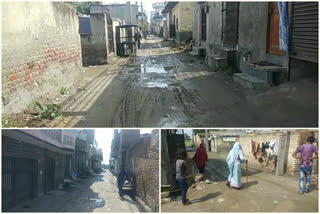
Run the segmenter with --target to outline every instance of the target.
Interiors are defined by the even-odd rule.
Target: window
[[[177,17],[176,24],[176,30],[178,30],[178,19]]]

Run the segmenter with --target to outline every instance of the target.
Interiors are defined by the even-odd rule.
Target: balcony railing
[[[61,139],[62,141],[61,137],[62,136],[61,134],[61,130],[57,129],[42,129],[41,132],[45,134],[48,137],[60,143],[61,143]]]

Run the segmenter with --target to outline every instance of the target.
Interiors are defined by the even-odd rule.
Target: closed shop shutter
[[[7,209],[12,207],[23,201],[28,200],[33,198],[35,190],[36,178],[35,169],[37,169],[37,161],[34,160],[21,158],[3,157],[2,160],[2,168],[3,166],[2,175],[2,211],[6,211]]]
[[[292,2],[292,15],[291,22],[292,20],[291,29],[291,47],[290,56],[308,61],[314,62],[318,63],[318,2]]]

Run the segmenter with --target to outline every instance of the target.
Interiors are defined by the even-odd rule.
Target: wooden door
[[[280,18],[279,13],[278,6],[277,2],[269,2],[268,15],[268,32],[267,51],[268,53],[278,55],[285,55],[285,51],[280,50],[279,43],[279,24]]]

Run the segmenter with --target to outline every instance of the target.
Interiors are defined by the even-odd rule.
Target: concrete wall
[[[268,61],[280,65],[284,67],[288,67],[288,56],[281,56],[267,53],[268,24],[268,2],[241,2],[239,5],[239,33],[238,56],[240,63],[240,69],[243,69],[243,65],[244,63],[242,59],[243,54],[246,50],[251,52],[251,61]]]
[[[115,4],[105,5],[109,10],[110,14],[111,12],[112,17],[122,19],[120,20],[125,20],[127,24],[138,24],[138,18],[137,20],[138,10],[138,6],[129,2],[126,3],[128,4]]]
[[[206,37],[206,41],[201,41],[200,37],[201,31],[200,24],[200,20],[201,12],[199,3],[195,1],[193,9],[194,13],[193,23],[194,21],[193,30],[193,38],[195,44],[193,48],[193,52],[198,55],[201,54],[200,50],[203,49],[207,57],[207,62],[209,66],[213,66],[213,55],[219,55],[220,51],[218,50],[223,47],[223,43],[221,39],[222,29],[222,2],[208,2],[209,13],[207,13],[207,22]]]
[[[57,95],[60,91],[61,87],[68,87],[77,81],[78,73],[82,68],[80,37],[78,33],[79,24],[75,9],[67,4],[58,2],[13,2],[7,1],[1,3],[2,9],[2,87],[2,99],[3,97],[2,110],[3,113],[21,112],[36,101],[40,101]]]
[[[198,55],[200,52],[201,45],[200,38],[200,6],[198,2],[194,2],[193,5],[193,10],[192,23],[192,27],[193,37],[194,44],[192,48],[193,53]]]
[[[209,12],[207,15],[207,37],[206,48],[207,62],[209,66],[212,66],[213,61],[212,57],[219,54],[219,48],[222,48],[223,44],[223,43],[221,39],[222,29],[222,11],[221,13],[222,7],[222,2],[209,2],[208,4],[209,8]]]
[[[106,32],[107,30],[105,26],[105,14],[101,14],[95,13],[97,14],[92,14],[90,15],[91,35],[81,35],[81,42],[82,52],[83,64],[84,66],[91,65],[98,65],[105,64],[107,63],[108,49],[107,41],[106,36]]]
[[[178,30],[176,25],[176,40],[178,43],[185,40],[191,40],[192,38],[192,34],[193,26],[192,28],[193,22],[193,2],[178,2],[172,10],[172,22],[174,21],[173,19],[174,15],[177,21],[178,18]],[[175,25],[177,22],[176,20]]]

